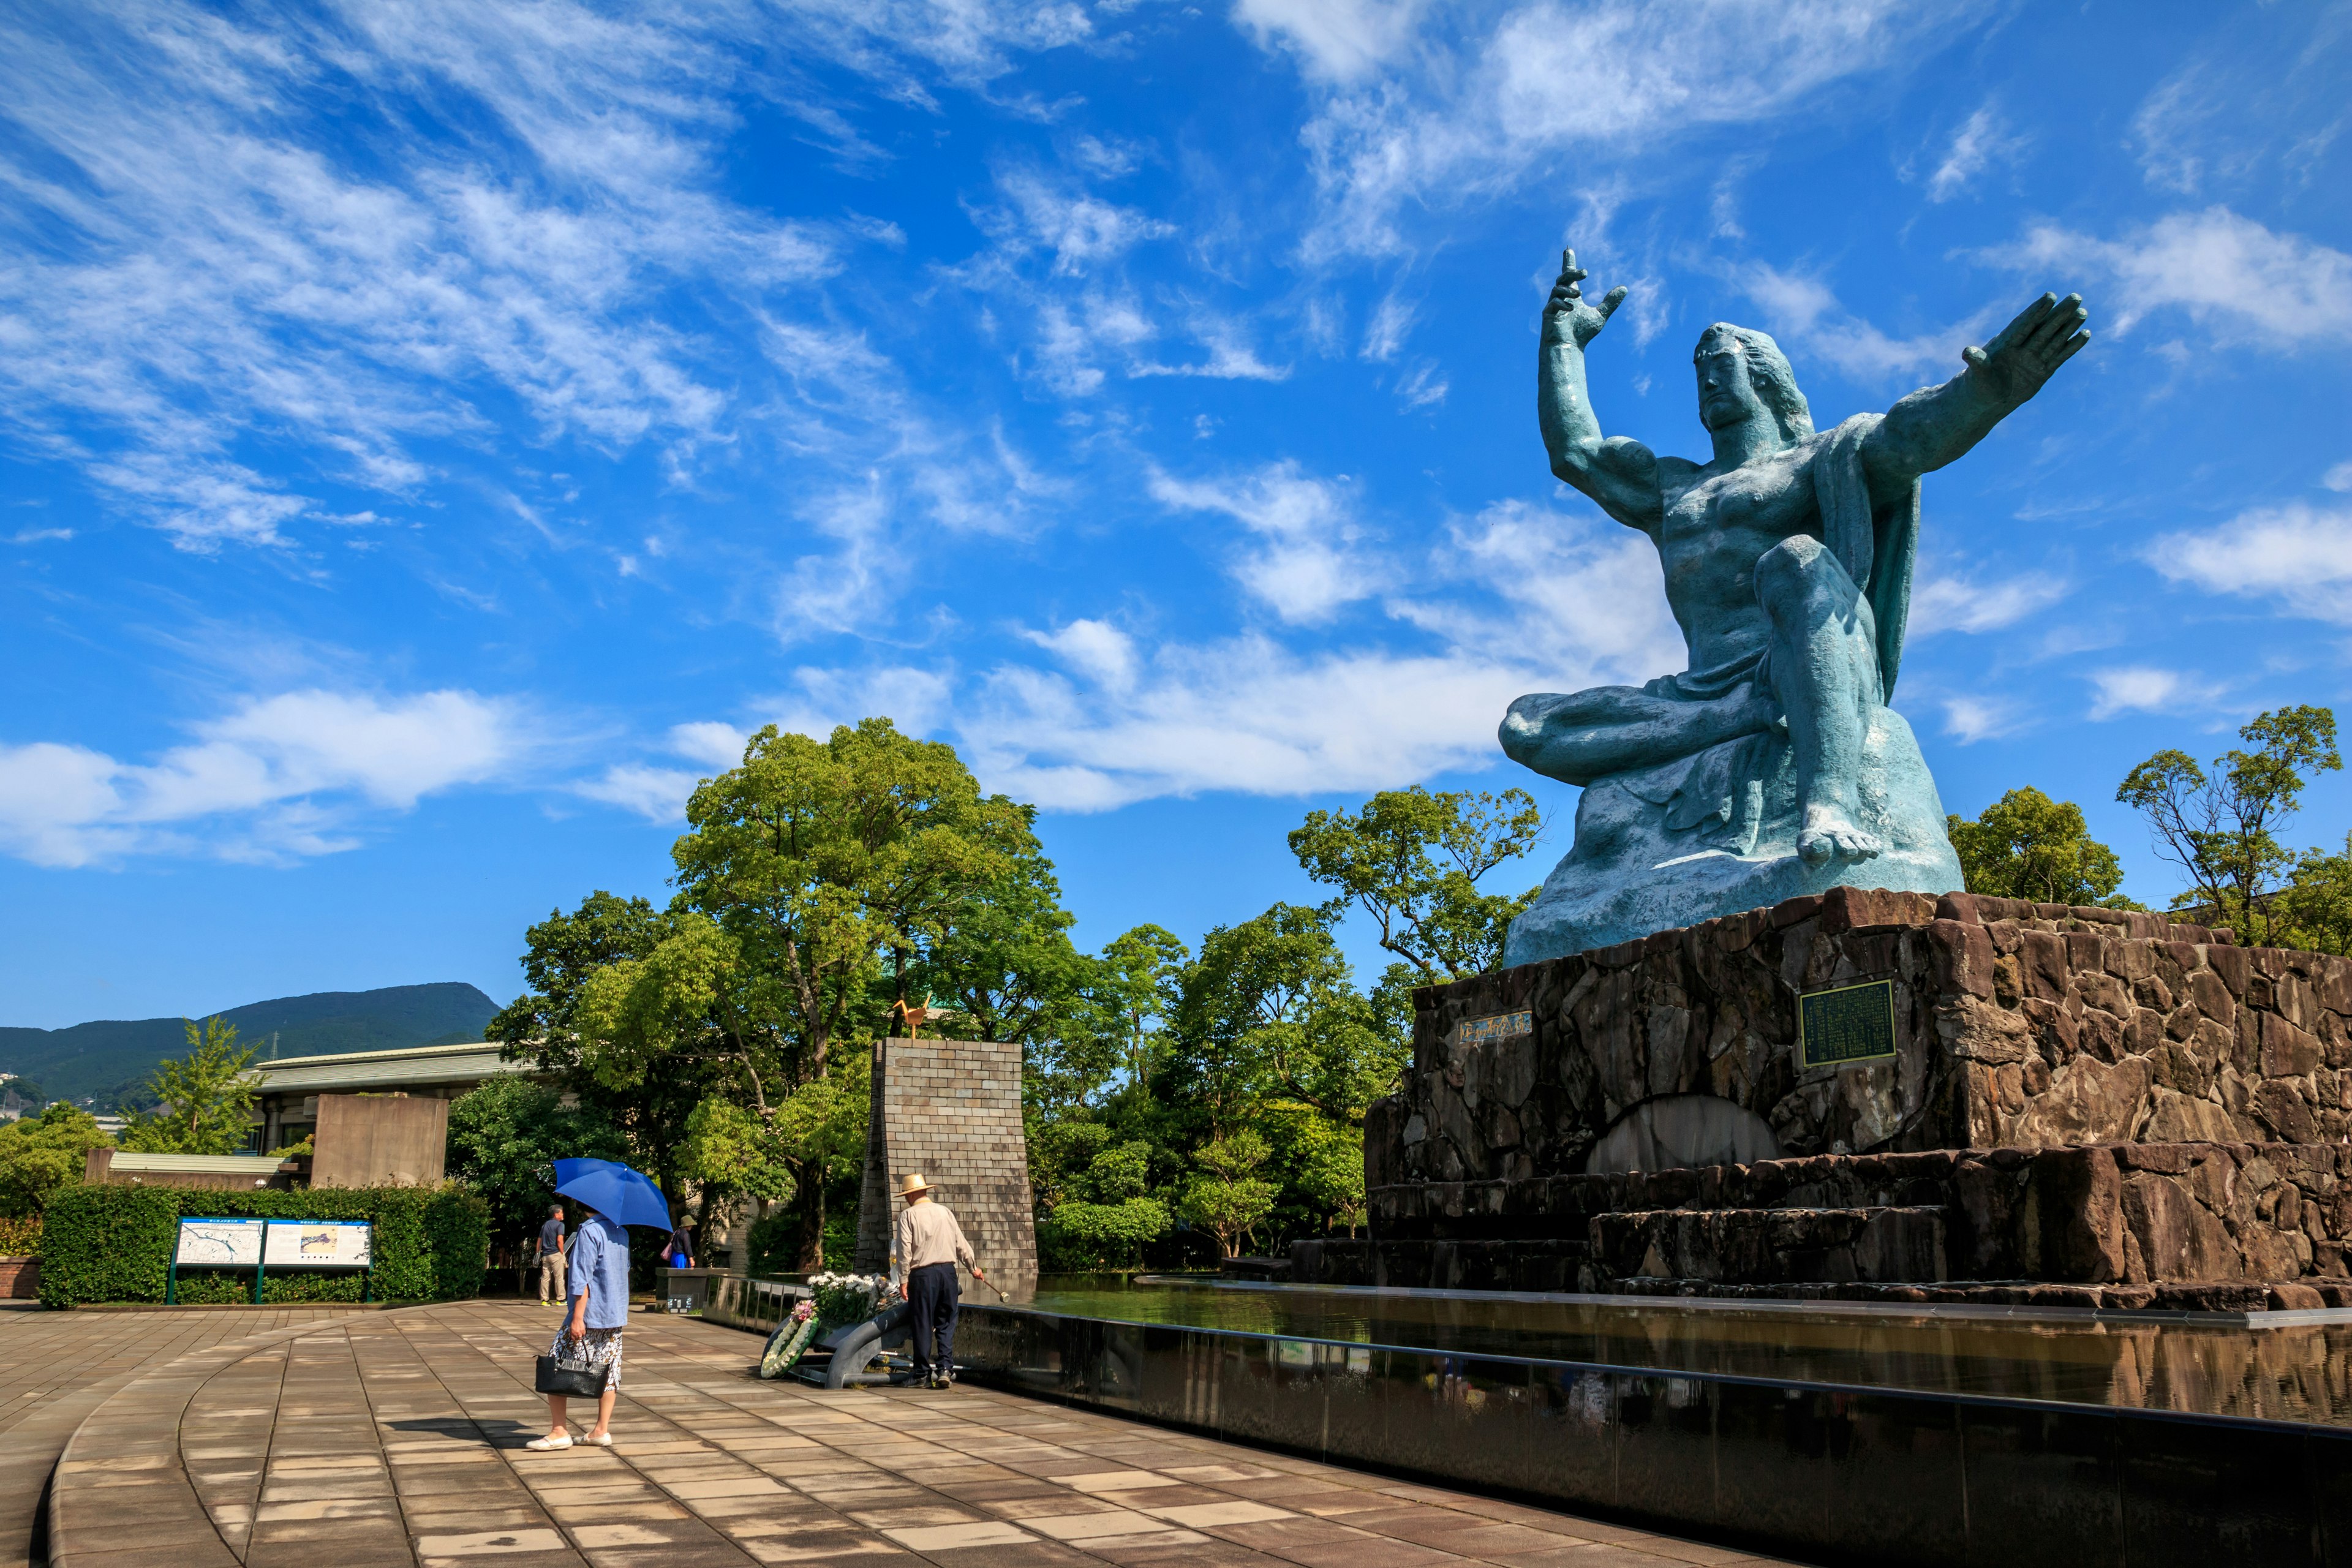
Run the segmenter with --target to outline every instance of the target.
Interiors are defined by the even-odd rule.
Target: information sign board
[[[261,1263],[265,1221],[259,1218],[183,1217],[180,1221],[173,1262],[179,1267],[255,1267]]]
[[[295,1268],[368,1268],[372,1260],[372,1226],[368,1221],[320,1220],[272,1220],[268,1222],[267,1267],[274,1271]]]
[[[1798,1003],[1801,1059],[1805,1068],[1843,1065],[1896,1057],[1892,981],[1884,980],[1801,995]]]

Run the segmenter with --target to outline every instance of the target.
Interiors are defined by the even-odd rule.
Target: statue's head
[[[1793,443],[1815,433],[1807,401],[1797,385],[1791,366],[1772,338],[1765,332],[1718,321],[1706,329],[1694,353],[1701,422],[1712,432],[1757,416],[1773,419],[1785,443]]]

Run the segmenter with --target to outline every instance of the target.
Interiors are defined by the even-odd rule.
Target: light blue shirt
[[[625,1227],[601,1215],[594,1215],[578,1227],[572,1241],[568,1275],[571,1298],[587,1297],[583,1326],[593,1330],[620,1329],[625,1326],[628,1298],[629,1242]]]

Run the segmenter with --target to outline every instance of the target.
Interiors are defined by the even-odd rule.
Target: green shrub
[[[0,1218],[0,1257],[17,1257],[36,1255],[39,1252],[42,1223],[38,1215],[25,1218]]]
[[[75,1185],[60,1190],[49,1200],[42,1241],[41,1300],[49,1308],[103,1301],[160,1301],[164,1298],[180,1216],[370,1220],[373,1225],[373,1296],[379,1300],[448,1300],[478,1295],[487,1265],[488,1209],[480,1196],[455,1184],[435,1188],[396,1188],[230,1191],[135,1185]],[[358,1300],[360,1276],[289,1271],[265,1276],[265,1300]],[[251,1272],[207,1270],[183,1275],[179,1292],[190,1301],[251,1300]]]

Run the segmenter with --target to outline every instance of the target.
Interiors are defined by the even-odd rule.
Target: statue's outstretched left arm
[[[2034,395],[2053,373],[2091,341],[2083,327],[2088,316],[2078,294],[2060,299],[2046,293],[2021,313],[1985,346],[1964,349],[1964,372],[1940,386],[1919,390],[1899,400],[1862,444],[1862,455],[1874,494],[1891,498],[1924,474],[1948,465],[1969,450],[2004,417]]]

